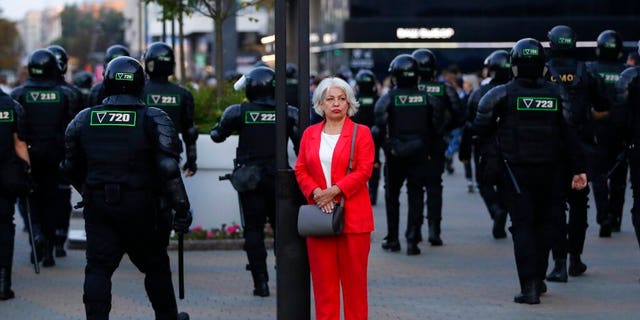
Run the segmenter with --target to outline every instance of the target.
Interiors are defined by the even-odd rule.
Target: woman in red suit
[[[370,247],[370,235],[374,228],[373,213],[369,197],[367,183],[372,172],[374,157],[374,145],[369,128],[363,125],[358,125],[351,173],[347,174],[353,131],[355,124],[349,117],[356,113],[359,105],[349,84],[339,78],[326,78],[319,85],[313,94],[313,104],[315,112],[324,117],[324,121],[307,128],[302,137],[295,172],[298,183],[309,204],[316,204],[325,212],[330,212],[339,200],[345,196],[344,219],[344,228],[341,235],[325,237],[307,237],[307,244],[309,261],[313,284],[316,315],[316,320],[340,320],[340,287],[342,287],[345,320],[368,319],[367,282],[367,270]]]

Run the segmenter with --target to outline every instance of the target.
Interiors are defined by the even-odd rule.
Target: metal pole
[[[310,31],[309,20],[309,0],[298,0],[297,13],[298,47],[298,65],[299,69],[298,76],[298,97],[300,114],[299,112],[299,127],[301,132],[309,125],[310,119],[310,93],[309,89],[310,77],[310,50],[309,35]]]
[[[275,45],[276,65],[276,163],[277,168],[276,187],[276,244],[277,284],[277,320],[301,320],[310,319],[310,282],[308,261],[305,240],[297,234],[297,211],[300,205],[304,200],[297,185],[294,173],[288,166],[287,156],[286,95],[286,26],[287,0],[275,0],[275,30],[276,38]]]

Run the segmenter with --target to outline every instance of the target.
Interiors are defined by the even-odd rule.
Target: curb
[[[221,239],[199,240],[184,240],[183,247],[185,251],[198,251],[221,250],[243,250],[244,239],[240,238],[238,239]],[[73,250],[82,250],[86,249],[86,238],[83,230],[70,230],[68,244],[68,249]],[[265,247],[272,250],[274,246],[274,242],[273,238],[265,238]],[[168,250],[177,250],[178,246],[178,240],[170,240],[168,247]]]

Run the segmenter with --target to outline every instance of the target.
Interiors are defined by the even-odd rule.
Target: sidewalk
[[[584,276],[570,279],[566,284],[548,283],[549,291],[542,299],[542,304],[532,306],[513,303],[512,299],[518,288],[511,238],[496,241],[490,236],[491,222],[478,194],[468,194],[461,166],[457,163],[455,174],[445,177],[442,235],[445,245],[441,247],[431,247],[426,243],[421,243],[422,255],[409,257],[403,252],[391,253],[380,250],[380,243],[386,232],[384,201],[375,206],[376,230],[373,234],[370,257],[369,290],[370,320],[398,319],[405,320],[492,319],[500,320],[523,319],[638,319],[640,312],[638,297],[640,290],[640,255],[631,224],[629,210],[631,198],[629,191],[621,232],[608,239],[599,238],[593,202],[589,213],[590,217],[583,259],[589,268]],[[273,253],[269,252],[269,261],[271,296],[267,298],[253,297],[250,273],[244,270],[247,258],[242,250],[232,251],[190,251],[185,253],[186,299],[178,302],[180,309],[190,313],[192,319],[253,320],[276,320],[276,286]],[[57,266],[43,269],[37,276],[28,260],[29,252],[26,233],[21,232],[21,222],[18,217],[13,282],[16,299],[0,302],[0,319],[35,319],[58,320],[85,319],[82,299],[84,250],[68,250],[68,257],[56,259]],[[111,320],[153,319],[152,310],[145,295],[142,275],[125,257],[113,278],[113,307]],[[406,197],[403,193],[401,231],[406,221]],[[177,252],[171,250],[172,269],[177,271]],[[174,272],[174,283],[177,289],[177,273]],[[382,182],[379,199],[383,199]],[[407,246],[402,242],[403,251]]]

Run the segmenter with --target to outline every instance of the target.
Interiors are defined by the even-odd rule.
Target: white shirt
[[[323,132],[321,134],[321,141],[319,151],[319,155],[320,161],[324,174],[327,187],[328,188],[332,186],[331,181],[331,169],[333,153],[338,140],[341,134],[330,135]]]

